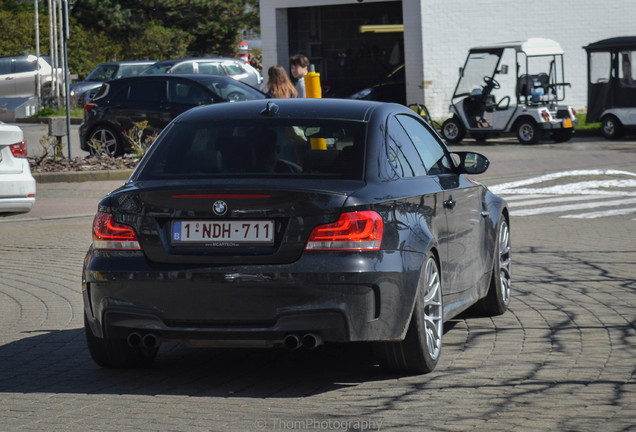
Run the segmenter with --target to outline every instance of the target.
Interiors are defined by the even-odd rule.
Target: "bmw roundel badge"
[[[224,201],[220,200],[217,200],[213,205],[213,210],[216,215],[222,215],[226,213],[227,209],[227,205]]]

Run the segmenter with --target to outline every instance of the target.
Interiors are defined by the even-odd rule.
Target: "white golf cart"
[[[583,48],[587,51],[588,61],[588,108],[586,121],[589,123],[601,121],[602,125],[601,130],[604,136],[609,139],[616,139],[621,137],[627,129],[636,130],[636,36],[618,37],[603,40],[590,44]]]
[[[537,142],[545,135],[550,134],[553,140],[560,142],[569,140],[573,134],[573,127],[578,124],[572,107],[558,104],[565,99],[565,88],[571,84],[564,82],[563,51],[559,44],[549,39],[532,38],[525,41],[503,43],[470,49],[454,93],[450,107],[452,117],[442,124],[442,135],[448,143],[459,143],[468,132],[474,139],[481,140],[504,133],[515,133],[521,144],[532,144]]]

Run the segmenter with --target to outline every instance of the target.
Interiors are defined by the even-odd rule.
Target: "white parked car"
[[[25,213],[30,211],[35,203],[36,183],[31,173],[27,157],[26,143],[23,131],[18,126],[5,124],[0,121],[0,215],[4,216],[8,214]]]
[[[37,57],[34,55],[26,55],[4,56],[0,57],[0,97],[28,97],[37,95],[37,87],[36,82],[38,73],[40,77],[41,93],[43,97],[50,97],[53,87],[52,88],[53,69],[50,63],[50,58],[46,56]],[[61,69],[57,69],[60,82],[62,78]]]

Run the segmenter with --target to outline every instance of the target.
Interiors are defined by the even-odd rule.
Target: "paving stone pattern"
[[[366,346],[336,347],[290,353],[282,350],[215,350],[190,348],[178,345],[164,346],[154,366],[148,370],[116,371],[102,370],[91,362],[83,340],[80,272],[84,252],[89,242],[90,217],[1,223],[0,308],[0,430],[112,431],[135,430],[172,431],[336,430],[433,431],[627,431],[636,429],[636,385],[634,378],[636,351],[634,246],[623,240],[634,234],[634,222],[628,218],[615,218],[611,230],[601,230],[591,222],[568,223],[558,219],[528,218],[512,220],[514,255],[514,292],[510,312],[492,319],[468,315],[447,323],[442,358],[436,371],[428,375],[416,376],[387,374],[376,368]]]

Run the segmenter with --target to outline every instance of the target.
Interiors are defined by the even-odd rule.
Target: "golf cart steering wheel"
[[[500,84],[493,78],[489,76],[485,76],[484,75],[483,80],[488,88],[489,87],[493,89],[498,89],[500,88]]]

